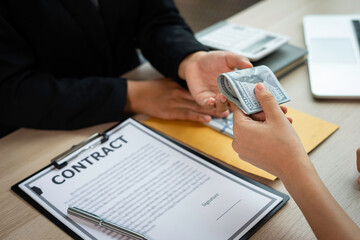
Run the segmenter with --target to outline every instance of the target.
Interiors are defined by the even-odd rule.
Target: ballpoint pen
[[[126,236],[130,237],[135,240],[148,240],[146,237],[136,232],[106,220],[94,214],[83,210],[76,207],[68,207],[67,212],[71,215],[73,215],[89,221],[99,225],[99,226],[104,227],[122,234]]]

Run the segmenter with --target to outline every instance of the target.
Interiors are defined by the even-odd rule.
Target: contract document
[[[288,196],[269,188],[226,168],[202,155],[179,144],[146,127],[132,119],[129,119],[107,132],[107,141],[92,147],[86,147],[87,151],[78,151],[66,157],[67,165],[60,169],[50,165],[14,186],[13,190],[37,207],[44,215],[56,218],[55,224],[62,222],[62,228],[73,237],[79,237],[85,239],[130,239],[127,237],[84,220],[67,214],[67,207],[72,206],[96,214],[112,222],[137,232],[152,240],[233,239],[246,238],[267,220],[288,200]]]

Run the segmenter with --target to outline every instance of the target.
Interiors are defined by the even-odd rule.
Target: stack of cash
[[[248,115],[262,111],[261,105],[257,100],[255,96],[254,90],[257,83],[263,83],[269,90],[275,98],[278,103],[281,104],[290,101],[290,98],[280,84],[278,80],[272,71],[267,67],[262,65],[262,66],[255,67],[231,72],[224,73],[219,75],[217,80],[218,86],[222,94],[227,98],[238,106],[244,113]]]

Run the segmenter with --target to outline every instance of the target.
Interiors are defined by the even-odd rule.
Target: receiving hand
[[[233,127],[234,135],[233,148],[238,154],[240,158],[281,178],[287,173],[291,174],[292,170],[296,171],[301,165],[312,166],[302,145],[295,131],[291,125],[291,121],[284,115],[283,110],[279,106],[275,99],[266,87],[260,83],[255,87],[255,94],[263,109],[265,120],[263,121],[254,120],[250,117],[244,114],[240,109],[233,105]]]
[[[128,99],[125,111],[135,113],[142,113],[159,118],[171,120],[188,120],[200,122],[208,122],[211,120],[211,116],[222,117],[227,116],[229,112],[218,113],[214,110],[210,110],[204,109],[196,103],[194,99],[189,92],[181,87],[175,82],[169,79],[163,78],[163,79],[140,81],[128,81]]]
[[[252,65],[247,58],[230,52],[222,51],[213,51],[209,52],[198,52],[191,54],[183,60],[179,67],[178,73],[181,78],[185,79],[189,88],[190,92],[198,104],[208,109],[216,109],[217,112],[222,112],[228,110],[228,101],[220,92],[217,85],[217,78],[219,74],[226,72],[232,71],[237,67],[243,69],[252,67]]]

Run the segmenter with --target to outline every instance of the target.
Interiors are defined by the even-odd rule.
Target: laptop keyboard
[[[360,48],[360,21],[358,20],[354,20],[352,21],[354,28],[355,32],[359,46],[359,50]]]

